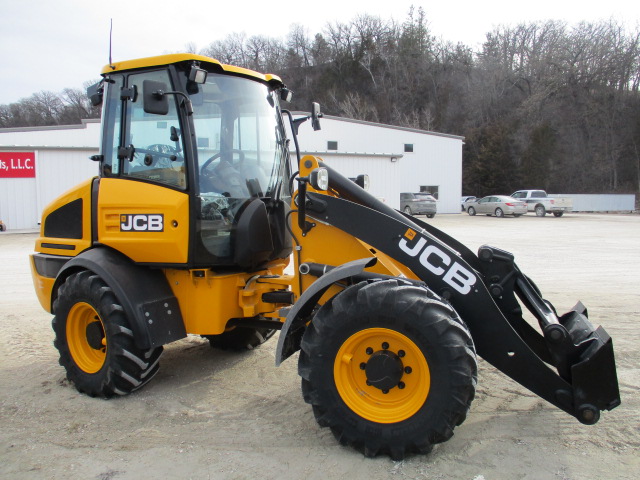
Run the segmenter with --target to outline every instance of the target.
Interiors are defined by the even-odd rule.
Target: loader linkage
[[[602,327],[595,328],[588,319],[587,309],[580,301],[570,311],[559,317],[551,304],[542,298],[538,289],[517,267],[512,254],[493,247],[484,246],[479,249],[478,256],[484,268],[483,273],[487,281],[489,291],[511,325],[532,350],[543,360],[556,368],[561,379],[569,383],[573,389],[567,390],[558,385],[556,396],[563,409],[585,424],[593,424],[598,421],[600,409],[611,410],[620,404],[612,342],[611,338]],[[516,295],[538,320],[542,335],[528,325],[522,317]]]
[[[610,410],[620,404],[620,399],[611,338],[603,328],[596,328],[588,321],[586,308],[580,303],[566,314],[558,317],[553,306],[542,298],[537,289],[515,264],[511,253],[483,245],[476,255],[463,245],[439,230],[413,217],[403,215],[357,190],[330,168],[323,164],[329,171],[333,188],[347,199],[309,194],[307,207],[309,216],[347,232],[404,264],[437,295],[449,302],[469,328],[478,355],[529,390],[586,424],[597,423],[601,410]],[[526,322],[516,295],[538,320],[542,334]],[[288,326],[286,322],[282,332],[286,335]]]

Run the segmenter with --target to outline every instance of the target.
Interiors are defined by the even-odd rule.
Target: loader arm
[[[411,220],[391,216],[347,200],[325,195],[309,194],[311,205],[322,205],[322,212],[307,210],[309,216],[347,232],[409,267],[431,290],[449,301],[469,327],[478,354],[508,376],[547,401],[587,424],[598,421],[600,410],[613,408],[620,403],[611,339],[602,328],[583,334],[591,337],[586,354],[571,358],[556,351],[553,359],[539,348],[546,343],[544,337],[532,335],[533,329],[528,330],[529,342],[519,334],[496,303],[485,282],[483,274],[472,267],[460,254]],[[572,378],[562,378],[543,358],[557,367],[561,364],[574,372]],[[475,256],[474,264],[481,266],[483,262]],[[580,312],[570,312],[571,316],[580,315]],[[430,231],[436,233],[437,229],[430,227]]]
[[[310,192],[306,194],[305,210],[311,225],[313,220],[337,228],[382,252],[406,267],[431,290],[451,304],[469,328],[477,353],[495,367],[534,393],[586,424],[597,423],[601,409],[609,410],[619,405],[620,401],[611,337],[600,327],[596,330],[587,319],[586,309],[580,304],[560,318],[516,265],[511,254],[492,247],[482,246],[478,256],[459,242],[436,228],[392,209],[322,162],[312,157],[305,157],[301,163],[301,170],[308,170],[319,165],[329,171],[329,194]],[[522,318],[522,310],[517,298],[538,318],[543,335]],[[286,323],[280,335],[287,337]],[[292,317],[287,319],[289,324],[297,321]]]

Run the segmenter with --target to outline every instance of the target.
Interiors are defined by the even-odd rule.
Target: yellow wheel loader
[[[514,380],[585,424],[597,423],[601,410],[610,410],[620,403],[612,343],[604,329],[592,327],[582,303],[561,316],[519,268],[510,253],[486,245],[476,254],[437,228],[382,204],[363,188],[365,179],[349,180],[314,156],[299,157],[297,129],[306,120],[319,129],[319,107],[314,103],[310,116],[296,117],[279,106],[292,95],[280,79],[191,54],[175,54],[110,64],[103,69],[101,82],[88,90],[92,101],[103,108],[100,153],[92,157],[99,167],[99,174],[62,195],[45,209],[31,264],[36,293],[43,307],[54,315],[55,344],[68,377],[79,391],[98,398],[127,394],[145,385],[157,373],[163,346],[191,334],[207,337],[213,347],[236,349],[257,347],[279,330],[276,365],[298,351],[303,397],[311,405],[319,425],[329,427],[339,441],[372,456],[383,453],[397,460],[411,453],[424,453],[452,436],[454,428],[464,421],[474,397],[477,378],[476,353]],[[534,328],[523,318],[523,306],[533,313],[540,326]],[[294,142],[295,154],[291,159],[287,129]],[[284,273],[291,261],[294,274]]]

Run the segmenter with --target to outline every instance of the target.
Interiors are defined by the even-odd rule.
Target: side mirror
[[[102,103],[104,90],[102,81],[88,87],[87,90],[87,95],[89,98],[91,103],[94,107],[98,106]]]
[[[161,82],[150,80],[143,80],[143,108],[145,113],[161,115],[167,115],[169,111],[169,103],[166,95],[167,85]]]
[[[321,129],[321,127],[319,119],[323,116],[321,112],[320,111],[320,106],[318,103],[314,102],[312,104],[311,121],[312,119],[312,127],[314,131],[317,131]]]

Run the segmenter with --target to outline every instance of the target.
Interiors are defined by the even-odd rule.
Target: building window
[[[336,151],[338,150],[338,142],[336,141],[328,141],[327,144],[327,150],[331,150]]]
[[[422,192],[431,194],[434,198],[438,199],[439,197],[439,186],[427,186],[421,185],[419,191]]]
[[[404,152],[408,153],[412,153],[414,152],[414,148],[413,144],[404,144]]]

